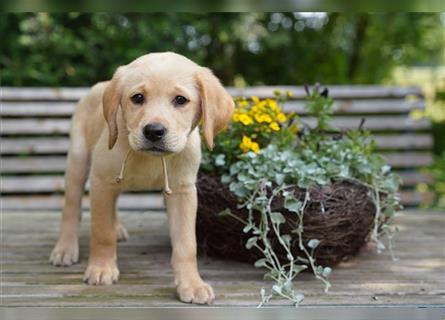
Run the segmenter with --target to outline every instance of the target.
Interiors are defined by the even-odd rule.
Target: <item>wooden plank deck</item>
[[[80,282],[87,258],[89,219],[87,213],[82,224],[80,243],[81,247],[81,263],[68,268],[57,268],[49,265],[48,256],[56,239],[60,216],[51,212],[5,212],[1,214],[2,230],[1,266],[2,270],[2,306],[141,306],[145,307],[166,306],[187,306],[176,299],[169,259],[170,253],[165,214],[161,212],[124,213],[120,216],[130,232],[130,242],[119,244],[119,264],[121,275],[119,284],[107,287],[91,287]],[[392,305],[445,305],[445,213],[410,212],[396,218],[401,231],[397,235],[395,250],[401,261],[393,262],[387,252],[378,255],[370,248],[365,248],[358,257],[336,268],[331,277],[332,289],[324,295],[322,285],[309,274],[303,274],[295,283],[306,296],[302,306],[328,306],[361,305],[373,306]],[[216,293],[215,306],[256,306],[259,301],[259,290],[263,287],[268,287],[271,283],[262,280],[262,271],[247,264],[200,257],[200,268],[202,276],[213,285]],[[271,305],[287,305],[288,301],[272,300]]]

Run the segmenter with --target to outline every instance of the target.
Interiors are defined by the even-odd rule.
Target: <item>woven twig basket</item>
[[[320,243],[314,252],[317,264],[332,267],[345,260],[357,254],[366,243],[373,225],[375,206],[367,194],[369,190],[364,186],[348,182],[338,182],[327,187],[310,189],[310,200],[304,212],[304,231],[303,236],[305,245],[311,239],[318,239]],[[247,211],[237,209],[238,204],[236,196],[220,181],[220,177],[216,175],[200,172],[197,181],[198,199],[197,238],[200,253],[211,256],[248,262],[253,262],[262,257],[262,253],[254,248],[249,250],[245,248],[246,240],[253,235],[242,232],[244,225],[232,217],[218,214],[227,208],[245,220],[247,216]],[[282,234],[292,234],[292,230],[298,225],[298,216],[284,209],[282,199],[278,198],[273,202],[273,211],[279,211],[285,216],[286,222],[282,227]],[[285,260],[285,255],[276,239],[271,238],[272,245],[281,259]],[[305,257],[298,248],[297,238],[296,234],[292,246],[292,250],[295,256],[299,255]],[[303,201],[305,190],[295,189],[295,195]]]

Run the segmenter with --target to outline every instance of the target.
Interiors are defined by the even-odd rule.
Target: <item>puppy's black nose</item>
[[[166,129],[162,124],[157,123],[153,123],[151,124],[147,124],[143,129],[143,134],[147,140],[152,141],[150,142],[155,142],[163,138],[167,130]]]

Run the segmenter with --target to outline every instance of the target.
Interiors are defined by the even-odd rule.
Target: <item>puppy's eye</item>
[[[179,106],[185,105],[189,100],[183,96],[179,96],[181,95],[177,96],[176,96],[174,100],[175,104]]]
[[[136,94],[131,97],[131,101],[136,104],[143,104],[144,100],[144,96],[142,94],[138,93]]]

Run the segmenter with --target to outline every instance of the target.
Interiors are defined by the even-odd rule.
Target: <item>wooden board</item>
[[[431,153],[412,152],[406,151],[408,152],[390,152],[382,154],[388,163],[392,166],[398,168],[407,168],[427,166],[431,164],[433,160]]]
[[[6,157],[2,158],[2,173],[50,173],[55,172],[64,173],[66,162],[66,156],[35,156],[33,157],[24,157],[20,158],[10,157]],[[389,152],[381,154],[387,159],[389,165],[395,168],[407,168],[432,164],[432,155],[428,153],[406,152],[403,153]]]
[[[46,137],[42,138],[36,137],[12,137],[10,138],[2,138],[0,147],[0,151],[2,155],[29,154],[54,154],[67,153],[69,146],[69,137]]]
[[[71,117],[75,109],[77,102],[65,102],[61,101],[49,102],[29,101],[31,102],[3,102],[0,112],[0,115],[4,117],[31,117],[40,116],[49,117],[58,116]]]
[[[333,112],[341,114],[386,114],[388,113],[395,114],[399,113],[406,114],[415,109],[424,109],[425,105],[424,101],[420,100],[408,101],[404,99],[361,99],[359,100],[335,100],[333,106]],[[295,112],[298,114],[305,114],[305,101],[291,100],[284,103],[283,108],[284,112]]]
[[[415,207],[419,206],[419,204],[431,203],[431,202],[434,198],[434,194],[430,192],[426,192],[422,193],[416,191],[410,190],[401,190],[400,195],[401,203],[406,207]]]
[[[44,172],[48,173],[55,172],[63,173],[65,170],[66,160],[66,156],[50,156],[46,157],[30,157],[16,158],[14,157],[2,158],[2,173],[40,173]]]
[[[69,138],[67,137],[13,137],[2,138],[0,153],[4,155],[25,154],[42,154],[67,153],[69,146]],[[423,149],[427,150],[431,150],[433,141],[431,135],[427,134],[404,134],[388,135],[375,135],[374,137],[377,143],[378,149],[385,149],[408,150],[416,149],[419,150]]]
[[[57,194],[46,195],[32,194],[25,195],[2,195],[0,202],[2,210],[17,211],[24,211],[49,210],[61,212],[64,203],[64,199],[63,195]],[[119,210],[134,210],[138,211],[155,210],[160,210],[164,209],[164,202],[163,197],[160,192],[144,192],[136,194],[122,194],[118,200],[118,206]],[[421,193],[405,190],[400,193],[401,199],[405,206],[416,206],[420,203],[426,203],[432,200],[433,195],[430,193]],[[90,204],[88,196],[84,196],[82,203],[82,209],[88,209]]]
[[[6,135],[55,134],[68,134],[70,127],[70,119],[56,119],[44,118],[42,119],[1,119],[1,134]],[[367,116],[364,128],[377,131],[405,131],[428,130],[431,126],[430,122],[426,119],[414,120],[406,116]],[[332,125],[334,128],[349,129],[356,129],[360,126],[361,118],[337,116],[333,118]],[[315,125],[315,119],[310,118],[303,118],[301,119],[311,127]]]
[[[395,114],[400,113],[405,114],[415,109],[425,109],[424,101],[407,101],[403,99],[364,99],[362,100],[338,100],[334,102],[333,107],[334,112],[344,114],[384,114],[388,113]],[[51,102],[47,101],[18,101],[14,102],[3,102],[0,111],[0,115],[4,117],[63,117],[70,117],[75,109],[77,102],[53,101]],[[305,102],[301,100],[290,100],[283,105],[284,112],[295,112],[298,114],[305,114]]]
[[[431,134],[417,134],[403,133],[399,135],[373,135],[376,141],[377,145],[379,149],[390,149],[405,150],[422,149],[431,150],[433,144],[433,140]]]
[[[360,85],[348,86],[328,85],[331,97],[335,99],[344,98],[360,98],[365,99],[388,98],[403,98],[408,95],[413,95],[419,97],[424,96],[418,87],[397,87],[374,85]],[[76,101],[85,95],[89,89],[88,87],[64,88],[43,88],[21,87],[3,87],[2,90],[1,100],[4,101],[49,100],[67,100]],[[274,91],[279,90],[283,93],[287,91],[291,91],[294,98],[303,99],[307,96],[303,86],[252,86],[254,87],[242,88],[227,87],[227,89],[232,96],[247,96],[245,97],[257,96],[262,98],[274,96]]]
[[[3,176],[2,181],[1,192],[5,194],[8,193],[14,193],[23,192],[30,193],[59,192],[64,190],[64,179],[62,173],[57,175],[40,175],[18,176]],[[421,173],[411,172],[403,172],[398,172],[406,186],[407,185],[413,185],[418,182],[430,182],[430,176]]]
[[[188,307],[176,299],[170,263],[170,248],[165,214],[149,212],[143,213],[125,213],[120,215],[130,234],[130,242],[119,244],[118,254],[121,276],[118,284],[111,286],[88,286],[80,282],[87,260],[89,216],[85,215],[80,234],[80,264],[67,268],[57,268],[49,265],[48,257],[58,233],[59,219],[53,213],[41,212],[25,213],[3,212],[2,273],[2,306],[49,306],[53,307],[74,306],[88,307],[119,306],[128,307],[133,306],[148,307],[157,306]],[[402,215],[397,220],[400,231],[396,236],[395,251],[400,260],[396,262],[392,261],[388,253],[377,254],[373,248],[365,248],[359,256],[335,268],[330,278],[332,286],[327,294],[323,293],[323,286],[309,273],[300,275],[294,284],[306,295],[302,306],[342,306],[349,305],[385,306],[419,305],[445,305],[445,254],[441,245],[445,240],[445,216],[441,214],[431,214],[416,212]],[[254,307],[259,303],[259,289],[270,287],[271,282],[263,280],[263,271],[247,264],[201,256],[199,263],[202,277],[214,287],[216,294],[215,306],[243,306]],[[286,300],[272,300],[270,305],[289,305]]]
[[[42,210],[48,210],[61,212],[64,204],[64,196],[55,194],[57,195],[35,195],[21,196],[10,195],[3,196],[0,200],[2,210],[11,211],[28,211],[32,212]],[[117,205],[120,210],[136,210],[140,211],[153,210],[162,210],[165,208],[164,199],[160,192],[146,192],[142,194],[123,194],[119,196]],[[82,198],[82,209],[89,209],[90,203],[87,195]]]
[[[71,123],[69,119],[54,119],[44,118],[42,119],[2,119],[0,123],[1,129],[1,133],[4,135],[23,135],[38,134],[42,135],[44,134],[49,135],[63,134],[65,135],[69,133]]]

